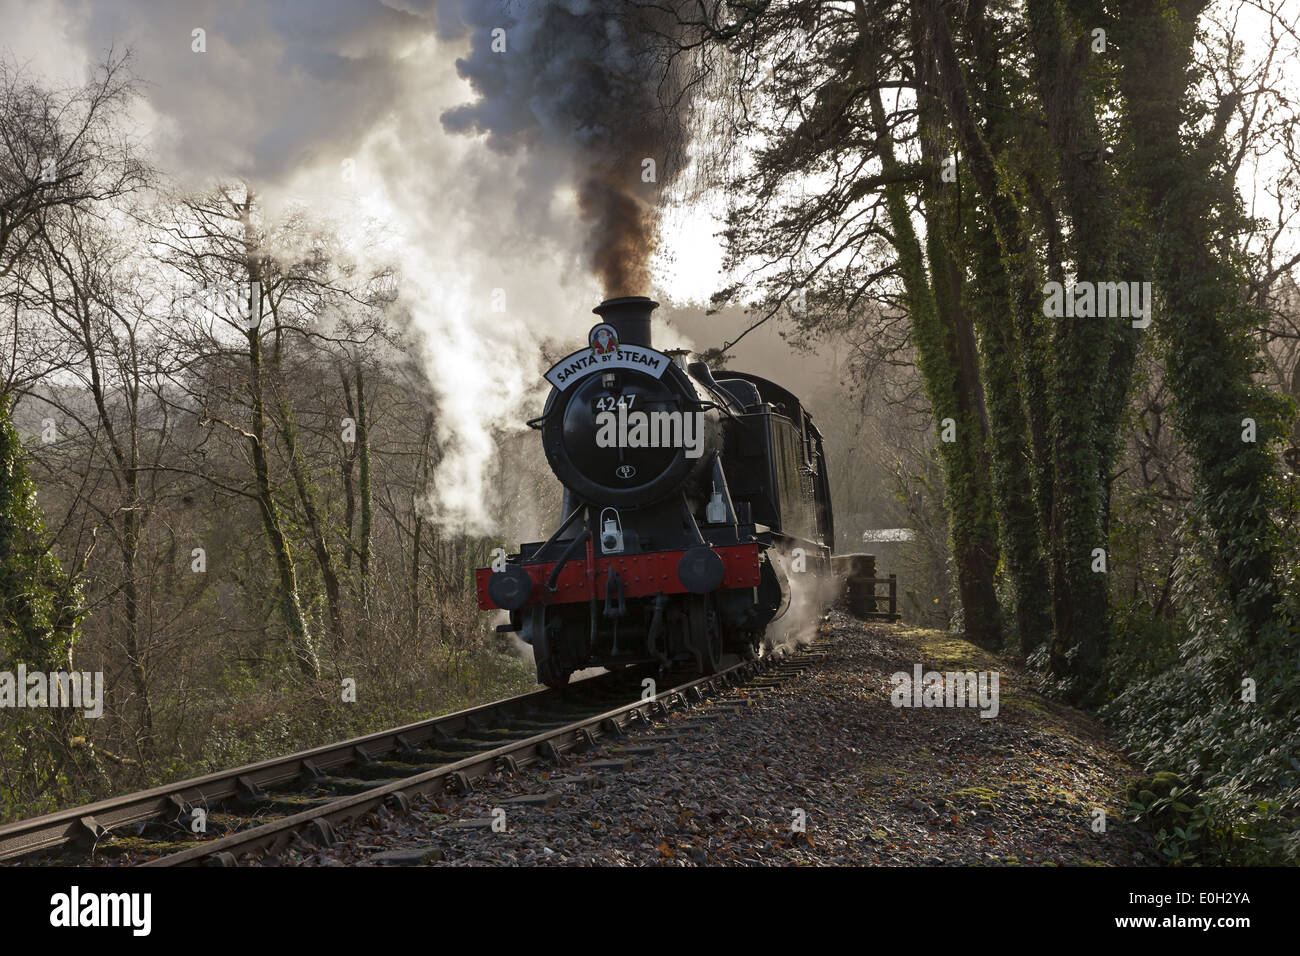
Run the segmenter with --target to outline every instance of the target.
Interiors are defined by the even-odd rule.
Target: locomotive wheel
[[[537,666],[538,678],[539,682],[548,687],[557,689],[568,685],[572,671],[556,667],[555,662],[549,659],[543,662],[539,661]]]
[[[707,595],[693,595],[689,598],[687,621],[690,648],[696,657],[700,673],[707,676],[718,673],[722,657],[723,635],[710,599]]]
[[[558,665],[551,647],[550,635],[546,631],[545,608],[539,607],[533,610],[533,651],[536,664],[538,682],[548,687],[557,689],[568,685],[573,668],[566,669]]]

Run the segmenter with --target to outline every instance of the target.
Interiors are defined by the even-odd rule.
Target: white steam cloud
[[[678,119],[655,112],[666,78],[634,34],[656,16],[611,0],[447,0],[327,0],[306,4],[277,0],[185,0],[164,4],[132,0],[105,4],[71,0],[0,0],[0,53],[34,72],[65,71],[55,82],[74,82],[109,50],[130,50],[144,98],[137,117],[163,174],[185,186],[201,187],[215,178],[244,178],[264,197],[271,215],[280,204],[303,200],[326,215],[358,214],[388,222],[384,246],[355,250],[360,257],[394,258],[401,269],[400,305],[411,320],[414,340],[439,398],[438,431],[444,457],[435,474],[435,519],[451,530],[484,534],[500,528],[502,505],[491,476],[498,438],[540,411],[542,351],[548,340],[565,350],[582,339],[600,295],[650,291],[610,285],[642,283],[656,240],[656,190],[676,176],[684,137]],[[654,159],[657,183],[643,183],[644,159]],[[492,50],[497,30],[504,31],[504,49]],[[196,51],[196,30],[202,30],[204,52]]]

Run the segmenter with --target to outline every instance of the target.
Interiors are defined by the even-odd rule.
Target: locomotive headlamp
[[[706,506],[706,521],[710,524],[720,524],[725,522],[727,517],[727,509],[721,493],[714,484],[709,502]]]
[[[612,389],[617,387],[618,383],[618,377],[616,372],[603,372],[601,379],[602,386],[607,389]]]
[[[606,508],[602,510],[601,519],[602,528],[601,535],[601,546],[604,553],[615,553],[622,552],[624,545],[623,533],[618,512],[612,508]]]

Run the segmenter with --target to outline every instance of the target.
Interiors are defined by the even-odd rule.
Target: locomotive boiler
[[[608,299],[593,310],[600,320],[589,332],[587,346],[561,359],[545,374],[552,388],[541,415],[527,423],[539,432],[548,464],[564,488],[560,524],[546,541],[522,544],[519,551],[475,572],[479,608],[507,610],[510,622],[499,629],[514,631],[532,647],[540,683],[563,686],[576,669],[657,663],[665,669],[687,663],[703,674],[716,672],[725,654],[763,654],[764,634],[791,606],[792,575],[827,573],[833,544],[833,520],[822,437],[796,396],[771,381],[744,372],[714,371],[682,350],[658,351],[651,343],[652,299],[637,296]]]

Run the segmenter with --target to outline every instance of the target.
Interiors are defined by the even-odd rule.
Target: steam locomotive
[[[659,304],[644,296],[607,299],[592,311],[602,320],[589,332],[588,346],[563,358],[545,374],[552,387],[542,415],[527,424],[540,432],[547,463],[563,486],[562,520],[553,534],[475,571],[479,608],[509,611],[509,623],[498,629],[516,632],[532,647],[540,683],[562,687],[576,669],[655,663],[666,669],[686,664],[703,674],[716,673],[728,652],[753,657],[764,653],[764,634],[791,606],[792,574],[826,575],[833,546],[833,518],[822,437],[796,396],[765,378],[733,371],[714,373],[684,350],[658,351],[651,346],[651,313]]]

